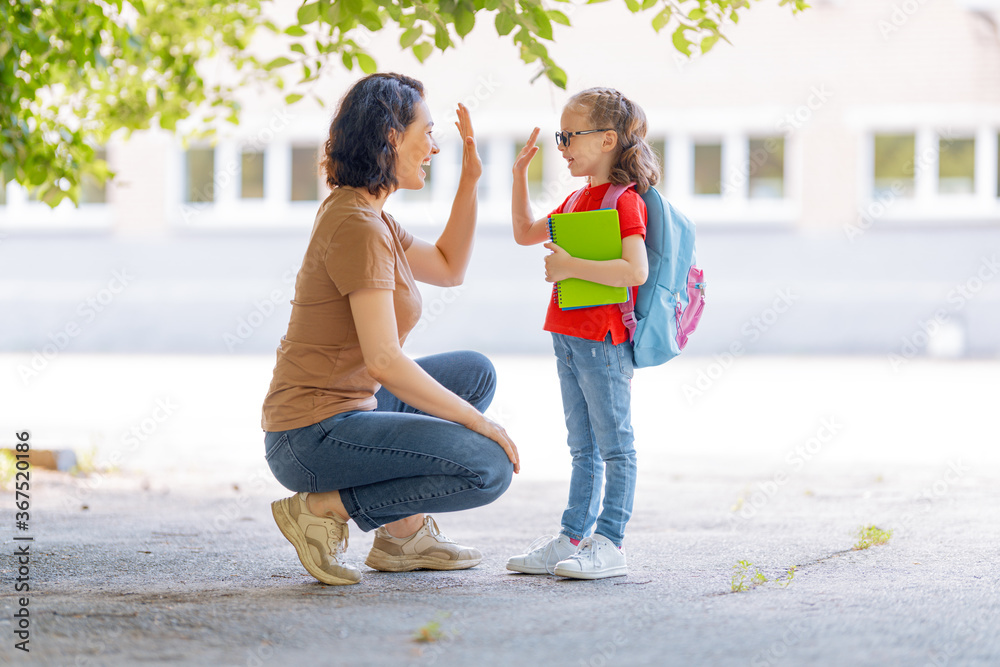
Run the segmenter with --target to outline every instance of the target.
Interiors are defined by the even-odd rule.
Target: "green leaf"
[[[305,36],[307,34],[305,30],[298,25],[293,25],[284,30],[285,34],[290,36],[297,37]]]
[[[546,13],[549,18],[554,22],[558,23],[562,25],[570,26],[571,24],[569,17],[561,11],[557,10],[547,10]]]
[[[652,21],[652,26],[656,32],[660,32],[669,22],[672,16],[673,8],[669,6],[665,8],[654,17]]]
[[[504,10],[500,10],[495,19],[495,25],[497,32],[500,36],[506,36],[513,30],[516,24],[511,14]]]
[[[635,13],[639,12],[641,6],[637,0],[625,0],[625,3],[630,12]]]
[[[435,46],[443,51],[453,44],[450,37],[446,26],[437,26],[435,30],[434,41]]]
[[[301,44],[297,43],[290,46],[290,51],[295,52],[305,55],[306,53],[304,46]]]
[[[306,25],[315,22],[319,19],[319,2],[311,2],[300,7],[297,13],[297,20],[300,25]]]
[[[264,69],[267,71],[270,71],[292,64],[293,61],[286,57],[282,56],[274,59],[265,65]]]
[[[566,72],[553,64],[546,69],[547,77],[558,87],[565,90],[567,86],[568,80]]]
[[[702,54],[706,53],[720,40],[720,35],[714,34],[716,35],[710,35],[703,38],[700,45],[700,49]]]
[[[422,36],[423,30],[421,26],[416,26],[405,31],[400,38],[400,46],[405,49],[411,46]]]
[[[531,14],[537,27],[535,32],[544,39],[549,40],[553,40],[553,35],[551,22],[545,10],[538,6],[534,6],[531,10]]]
[[[285,104],[289,105],[293,104],[303,98],[303,95],[298,93],[294,93],[286,96],[285,99]]]
[[[355,57],[359,66],[365,74],[371,74],[377,72],[377,65],[375,60],[370,56],[364,53],[357,53]]]
[[[346,51],[341,54],[341,60],[347,70],[353,70],[354,61],[351,53]]]
[[[472,31],[475,21],[475,14],[462,5],[459,5],[455,17],[455,26],[457,34],[463,38]]]
[[[415,44],[412,48],[413,53],[417,57],[418,61],[422,63],[430,56],[434,49],[434,45],[431,43],[426,41]]]
[[[359,20],[364,27],[373,32],[376,32],[382,29],[383,25],[382,18],[374,12],[367,11],[361,13],[359,16]]]
[[[651,8],[657,4],[659,0],[643,0],[642,5],[642,10],[645,11]]]
[[[326,0],[320,4],[320,16],[324,21],[332,26],[340,26],[342,20],[341,13],[342,4],[339,2],[329,2]]]
[[[687,56],[691,55],[690,49],[692,44],[686,37],[685,32],[690,29],[687,26],[681,25],[674,32],[672,38],[673,44],[678,51]]]
[[[696,21],[705,17],[707,12],[700,8],[696,8],[691,11],[688,15],[692,21]]]

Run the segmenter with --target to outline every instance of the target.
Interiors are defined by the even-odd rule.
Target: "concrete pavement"
[[[479,567],[463,572],[379,573],[365,568],[365,580],[357,586],[326,587],[309,578],[271,520],[268,503],[287,492],[263,477],[242,484],[220,472],[210,479],[128,472],[84,477],[36,470],[32,478],[30,589],[30,654],[15,650],[17,595],[12,492],[1,493],[4,545],[0,563],[0,655],[5,663],[47,665],[211,664],[216,665],[570,665],[996,665],[1000,659],[1000,565],[1000,480],[997,470],[949,470],[930,466],[875,471],[850,467],[794,476],[773,490],[774,476],[747,473],[745,467],[696,457],[676,462],[673,474],[642,474],[626,544],[630,576],[594,582],[507,573],[505,559],[556,526],[566,491],[563,482],[517,478],[508,493],[490,507],[437,517],[444,533],[480,548],[486,557]],[[772,581],[743,592],[732,592],[733,565],[748,560],[771,580],[786,579],[789,567],[797,568],[791,581]],[[854,530],[868,523],[895,530],[887,545],[853,552]],[[354,528],[348,555],[362,561],[372,539]],[[425,643],[413,640],[423,627],[438,640]]]

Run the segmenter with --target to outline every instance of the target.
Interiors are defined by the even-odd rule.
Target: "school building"
[[[535,125],[541,127],[541,149],[528,174],[537,214],[550,210],[580,184],[569,177],[553,138],[567,94],[592,85],[613,85],[646,109],[652,147],[662,158],[661,192],[698,224],[700,260],[709,282],[706,315],[689,348],[699,354],[758,353],[865,354],[954,357],[1000,356],[1000,11],[1000,0],[816,0],[798,16],[775,2],[756,3],[709,54],[686,59],[649,26],[652,13],[631,16],[619,4],[566,4],[573,28],[557,27],[550,53],[570,75],[570,91],[556,89],[519,60],[509,37],[500,38],[485,15],[458,49],[432,55],[423,66],[399,50],[396,33],[361,36],[382,69],[409,73],[425,83],[441,153],[434,158],[425,190],[395,194],[386,209],[416,234],[432,240],[448,215],[460,167],[460,147],[451,120],[458,100],[471,108],[485,169],[480,187],[478,244],[466,285],[456,290],[425,289],[425,321],[411,342],[423,352],[464,346],[495,352],[546,352],[550,346],[540,328],[549,286],[542,281],[541,250],[516,247],[510,232],[510,170],[514,156]],[[190,144],[164,131],[141,132],[101,148],[117,176],[105,186],[87,185],[80,207],[46,208],[13,183],[0,192],[0,302],[18,317],[0,331],[0,351],[31,351],[66,340],[60,351],[271,353],[285,328],[294,274],[325,187],[316,161],[335,102],[358,75],[333,62],[300,102],[289,106],[275,91],[244,91],[242,124],[219,127],[216,142]],[[290,1],[275,18],[288,22],[299,3]]]

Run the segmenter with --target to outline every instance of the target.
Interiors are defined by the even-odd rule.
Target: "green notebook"
[[[554,214],[549,217],[549,230],[552,241],[574,257],[592,260],[603,260],[620,259],[622,255],[622,242],[617,209],[601,209],[594,211]],[[580,279],[572,278],[556,282],[554,298],[561,309],[568,309],[622,303],[628,299],[627,288],[609,286]]]

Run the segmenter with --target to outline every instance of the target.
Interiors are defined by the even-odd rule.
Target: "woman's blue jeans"
[[[568,505],[562,516],[562,532],[573,539],[583,539],[593,530],[621,547],[624,537],[624,530],[633,508],[637,468],[631,417],[631,380],[634,371],[631,342],[626,341],[614,346],[609,333],[604,341],[594,341],[552,333],[572,461],[572,469]],[[602,481],[605,477],[602,508]]]
[[[383,387],[377,393],[377,410],[340,413],[311,426],[265,434],[265,457],[276,479],[289,490],[300,492],[325,492],[339,490],[343,504],[359,527],[364,531],[420,513],[457,511],[485,505],[501,497],[511,482],[513,467],[503,449],[494,441],[459,424],[426,415],[401,402]],[[497,383],[492,362],[479,353],[465,351],[433,355],[415,361],[441,384],[483,412],[490,404]]]

